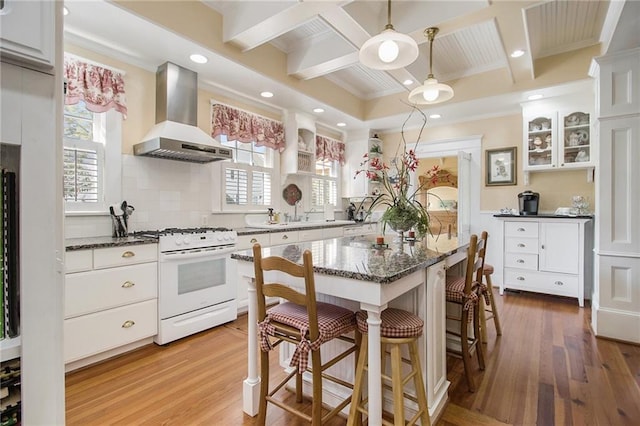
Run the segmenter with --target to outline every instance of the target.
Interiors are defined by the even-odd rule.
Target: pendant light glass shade
[[[432,77],[426,79],[423,85],[411,91],[409,95],[409,102],[416,104],[434,104],[444,102],[451,99],[454,95],[454,92],[452,88],[446,84],[438,83],[438,80]]]
[[[425,34],[428,38],[430,43],[430,50],[429,54],[430,67],[428,76],[423,85],[418,87],[410,92],[408,100],[414,104],[419,104],[423,105],[428,104],[436,104],[450,100],[454,96],[454,92],[452,88],[446,84],[440,83],[435,78],[432,72],[432,53],[433,41],[439,29],[433,27],[425,30]]]
[[[359,61],[364,65],[372,69],[385,70],[391,70],[401,68],[410,64],[416,60],[419,54],[417,42],[409,36],[396,31],[391,23],[391,0],[388,1],[388,23],[382,32],[366,41],[359,50]]]

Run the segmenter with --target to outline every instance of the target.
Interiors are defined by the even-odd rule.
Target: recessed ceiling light
[[[313,112],[318,113],[323,113],[325,110],[322,108],[315,108],[314,107]]]
[[[199,64],[203,64],[208,62],[208,58],[200,54],[193,54],[191,55],[190,56],[190,60],[194,62]]]
[[[63,8],[63,15],[65,16],[69,14],[69,11],[67,7],[65,5]]]
[[[433,119],[437,119],[441,118],[441,115],[440,114],[432,114],[428,117]]]
[[[274,96],[275,95],[271,92],[267,91],[262,91],[260,95],[265,98],[270,98]]]
[[[543,98],[543,95],[541,94],[534,94],[529,96],[528,95],[528,100],[535,100]]]
[[[510,56],[513,58],[517,58],[523,56],[525,53],[525,51],[520,49],[517,49],[512,52]]]
[[[346,123],[342,122],[337,123],[337,126],[340,127],[345,127],[346,125]]]
[[[403,81],[403,84],[408,86],[409,85],[413,84],[414,82],[414,81],[410,79],[407,79]]]

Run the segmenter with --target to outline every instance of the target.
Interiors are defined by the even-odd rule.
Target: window
[[[228,141],[225,135],[218,135],[221,144],[233,150],[233,162],[224,162],[222,166],[224,181],[224,210],[251,210],[253,206],[258,210],[263,210],[258,206],[270,206],[272,202],[272,191],[274,151],[263,146],[256,146],[255,142],[251,143],[244,143],[236,141]]]
[[[339,171],[339,162],[332,160],[317,160],[315,164],[315,172],[316,176],[311,178],[311,208],[322,208],[326,203],[337,207],[337,195],[338,191],[337,184],[337,178]]]
[[[113,111],[102,113],[94,113],[88,110],[84,101],[71,105],[65,105],[63,114],[64,118],[63,181],[63,190],[66,212],[107,212],[109,204],[117,203],[120,198],[120,169],[121,159],[120,114]],[[110,166],[107,173],[107,162]]]

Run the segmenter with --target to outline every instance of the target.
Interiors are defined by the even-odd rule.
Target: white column
[[[360,308],[367,311],[368,317],[367,321],[368,325],[368,384],[369,404],[368,408],[369,420],[369,425],[374,426],[380,426],[382,423],[382,389],[381,374],[382,370],[381,363],[381,346],[380,331],[381,321],[380,314],[388,306],[375,306],[362,303]]]
[[[257,299],[254,279],[247,277],[241,277],[248,280],[248,345],[248,376],[243,383],[243,411],[251,416],[255,416],[258,412],[260,392],[260,378],[258,374],[258,354],[257,307]]]

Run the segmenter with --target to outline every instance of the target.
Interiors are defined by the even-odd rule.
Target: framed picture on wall
[[[516,161],[517,146],[505,148],[495,149],[486,151],[486,162],[485,166],[486,170],[486,186],[512,185],[516,185]]]

